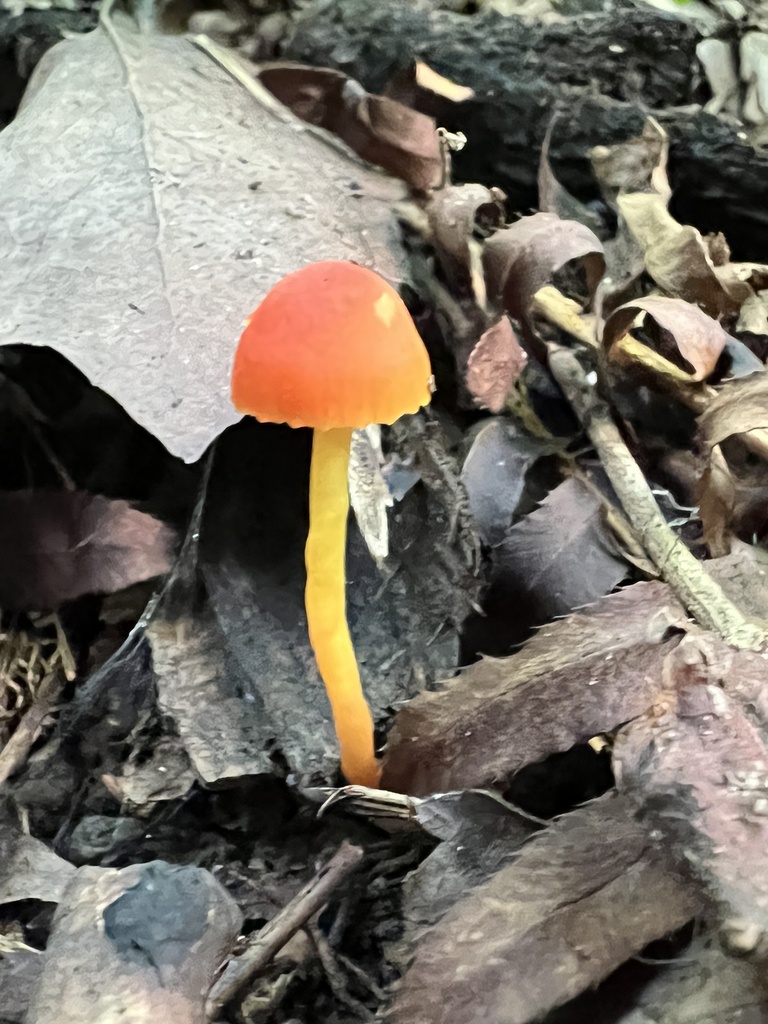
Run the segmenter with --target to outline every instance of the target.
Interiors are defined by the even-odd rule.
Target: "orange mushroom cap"
[[[361,428],[371,423],[391,423],[431,401],[431,370],[427,352],[406,308],[396,291],[375,272],[346,261],[326,261],[309,265],[286,276],[274,286],[248,320],[236,350],[232,379],[232,398],[236,409],[265,422],[285,422],[294,427],[311,427],[322,430],[341,427]]]

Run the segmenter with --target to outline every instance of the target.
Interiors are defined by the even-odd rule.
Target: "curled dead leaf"
[[[316,68],[287,62],[260,65],[258,75],[264,86],[299,117],[334,133],[362,158],[385,169],[419,191],[426,191],[439,185],[444,177],[444,159],[434,120],[388,97],[369,94],[360,84],[343,73],[329,68]]]
[[[433,194],[427,208],[427,214],[431,237],[439,263],[451,289],[471,291],[481,306],[485,305],[485,293],[480,240],[503,224],[505,218],[504,195],[499,189],[489,189],[477,183],[444,188]]]
[[[649,296],[622,305],[609,316],[603,329],[603,346],[610,358],[625,363],[640,363],[654,373],[666,374],[676,380],[698,382],[705,380],[714,370],[729,337],[718,322],[690,303],[677,299],[660,296]]]
[[[667,196],[657,193],[630,193],[617,196],[617,206],[628,228],[643,250],[646,269],[660,288],[670,295],[698,304],[705,312],[714,317],[737,314],[742,304],[754,294],[752,288],[724,258],[721,245],[715,247],[714,256],[706,240],[696,228],[678,223],[667,210]]]
[[[768,374],[761,372],[727,382],[699,419],[699,437],[708,454],[708,462],[699,484],[699,504],[705,539],[713,556],[728,554],[733,537],[764,539],[768,531],[768,394]]]
[[[577,272],[580,278],[561,290],[576,292],[583,305],[591,299],[605,270],[605,261],[602,244],[590,229],[575,221],[563,220],[551,213],[539,213],[523,218],[489,238],[484,247],[483,260],[489,299],[502,306],[523,323],[527,320],[533,296],[546,285],[554,283],[556,275],[567,266]]]

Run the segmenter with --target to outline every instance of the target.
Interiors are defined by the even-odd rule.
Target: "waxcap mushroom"
[[[286,276],[274,286],[248,320],[237,349],[232,378],[232,396],[235,408],[265,422],[281,422],[323,430],[338,427],[362,428],[371,423],[390,423],[430,402],[432,373],[424,345],[399,294],[382,277],[370,270],[347,261],[326,261],[310,264]]]

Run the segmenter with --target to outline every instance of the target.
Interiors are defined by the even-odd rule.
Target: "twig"
[[[587,432],[628,518],[654,563],[696,620],[704,627],[718,632],[732,646],[743,649],[762,650],[768,643],[768,625],[746,618],[665,522],[646,480],[623,440],[607,404],[599,395],[596,387],[588,382],[586,374],[575,354],[570,349],[552,345],[550,350],[550,369]]]
[[[259,932],[254,941],[242,955],[230,961],[223,974],[210,990],[206,1005],[206,1012],[209,1019],[213,1019],[224,1006],[237,995],[241,988],[261,970],[294,934],[327,903],[332,893],[358,866],[363,856],[363,850],[344,841],[331,859],[299,893]]]

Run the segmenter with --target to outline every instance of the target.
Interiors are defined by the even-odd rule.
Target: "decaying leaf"
[[[79,492],[0,491],[0,560],[3,566],[0,588],[0,605],[6,608],[31,610],[54,608],[81,595],[111,593],[167,572],[170,566],[175,535],[169,527],[125,502]]]
[[[590,300],[605,270],[605,262],[602,244],[592,231],[575,221],[565,221],[551,213],[539,213],[526,217],[497,232],[486,241],[483,251],[483,261],[489,298],[523,322],[527,319],[533,295],[544,286],[553,283],[555,276],[567,266],[583,274],[583,282],[574,282],[573,289],[585,305]]]
[[[641,135],[610,146],[596,146],[590,152],[590,161],[604,197],[611,206],[617,209],[617,197],[622,193],[651,192],[668,201],[671,196],[671,189],[667,178],[668,142],[667,133],[653,117],[647,117]]]
[[[501,868],[516,858],[523,843],[540,827],[540,823],[526,817],[494,793],[470,790],[462,792],[440,794],[418,802],[416,816],[424,828],[441,840],[440,845],[405,879],[403,904],[404,936],[388,948],[388,957],[404,965],[410,962],[420,937],[475,888],[490,878]]]
[[[760,947],[764,956],[768,948],[768,880],[764,868],[768,836],[768,756],[762,737],[741,710],[711,678],[704,655],[691,644],[683,644],[667,662],[668,691],[659,697],[649,712],[625,728],[619,736],[614,752],[618,786],[645,799],[647,817],[664,831],[722,907],[727,941],[736,952],[749,953]]]
[[[661,671],[666,653],[679,642],[671,631],[684,628],[687,616],[663,583],[639,583],[597,602],[595,606],[544,627],[515,654],[502,659],[484,659],[466,669],[437,693],[422,693],[397,713],[388,743],[382,784],[386,788],[418,795],[488,784],[508,777],[524,766],[610,729],[644,712],[662,688]]]
[[[707,933],[696,935],[693,941],[681,950],[678,957],[656,963],[652,959],[645,971],[653,970],[653,976],[642,979],[642,984],[630,989],[624,977],[614,976],[606,988],[604,996],[590,1001],[590,1019],[602,1019],[602,1011],[610,1015],[619,1003],[624,1004],[628,990],[633,993],[632,1007],[621,1014],[621,1024],[722,1024],[729,1022],[741,1024],[764,1024],[768,1018],[764,987],[761,982],[759,966],[725,954],[716,936]],[[573,1016],[567,1018],[567,1024],[576,1024],[585,1017]]]
[[[438,924],[421,937],[413,960],[386,1018],[396,1024],[464,1024],[473,1019],[495,1024],[520,1024],[540,1020],[545,1013],[600,981],[648,942],[682,926],[702,909],[703,900],[665,855],[662,847],[651,839],[644,823],[637,820],[632,802],[612,794],[565,816],[524,846],[516,859],[448,911]],[[642,893],[654,893],[654,899],[642,899]]]
[[[305,781],[333,779],[338,767],[338,749],[327,698],[308,640],[304,601],[310,432],[249,421],[219,439],[202,517],[199,553],[187,552],[146,627],[160,707],[182,738],[195,771],[207,782],[283,770],[294,772]],[[452,530],[453,498],[448,489],[428,482],[438,475],[422,455],[420,463],[426,483],[405,493],[391,519],[388,557],[380,570],[351,522],[346,566],[347,612],[365,691],[377,720],[393,702],[410,697],[423,684],[450,670],[458,658],[458,624],[467,612],[469,571],[460,552],[464,530]],[[401,456],[411,435],[403,422]],[[433,452],[441,451],[439,431],[432,436]],[[444,524],[442,531],[433,528],[437,518]]]
[[[753,442],[761,447],[768,444],[760,438],[760,432],[768,430],[768,374],[760,373],[725,383],[699,419],[702,440],[708,446],[714,446],[735,435],[748,435]]]
[[[610,592],[627,574],[628,564],[620,553],[604,520],[606,505],[597,490],[574,477],[562,482],[546,497],[539,507],[510,528],[506,536],[493,552],[493,586],[501,588],[509,597],[510,614],[521,615],[529,625],[537,625],[591,603]]]
[[[404,188],[323,141],[286,110],[269,110],[185,37],[141,34],[127,17],[116,11],[95,31],[58,44],[43,57],[18,116],[0,135],[0,262],[0,342],[55,347],[175,454],[194,462],[223,429],[238,419],[229,397],[230,360],[244,318],[280,277],[309,261],[345,257],[373,267],[392,280],[401,280],[404,263],[391,203],[404,198]],[[93,97],[98,109],[82,105],[85,94]]]
[[[503,409],[505,400],[515,382],[524,368],[528,357],[518,340],[508,318],[504,316],[484,332],[470,354],[467,364],[466,386],[478,407],[497,413]]]
[[[549,126],[542,145],[537,180],[540,212],[553,213],[564,220],[577,221],[590,229],[602,242],[607,233],[605,223],[599,213],[576,198],[560,182],[554,172],[549,159],[549,154],[553,132],[557,122],[554,118]]]
[[[483,424],[475,436],[462,468],[461,479],[467,492],[475,527],[485,544],[498,544],[504,539],[525,489],[527,472],[540,457],[554,451],[554,445],[528,434],[513,421],[500,418],[491,418]]]
[[[0,905],[30,900],[52,903],[58,903],[75,870],[72,865],[49,849],[43,842],[25,833],[13,820],[9,812],[4,809],[0,811]]]
[[[603,330],[603,345],[610,358],[624,362],[638,361],[652,372],[666,374],[674,380],[702,382],[713,372],[729,337],[719,323],[693,304],[677,299],[660,296],[648,296],[622,305],[608,317]]]
[[[426,191],[440,184],[444,176],[443,158],[434,120],[388,97],[371,95],[357,82],[341,72],[330,68],[317,68],[287,62],[260,65],[258,77],[272,93],[301,119],[331,131],[344,141],[361,158],[378,165],[420,191]]]

